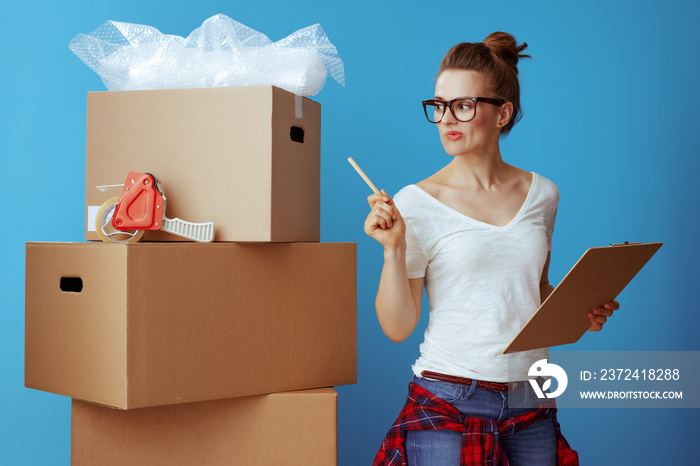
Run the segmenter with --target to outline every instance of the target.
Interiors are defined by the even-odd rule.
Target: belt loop
[[[466,399],[470,399],[477,387],[477,383],[474,382],[469,385],[464,387],[464,388],[468,388],[468,390],[466,390],[466,393],[463,398]]]

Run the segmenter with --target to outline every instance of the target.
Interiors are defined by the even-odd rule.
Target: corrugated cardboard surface
[[[77,466],[124,466],[187,466],[198,465],[217,466],[244,465],[327,466],[337,464],[337,394],[333,388],[326,389],[284,393],[124,411],[112,409],[74,400],[72,404],[72,465]]]
[[[317,102],[301,97],[302,117],[297,119],[294,94],[271,86],[202,89],[88,92],[87,114],[86,173],[86,240],[98,240],[96,233],[90,231],[89,206],[101,206],[107,199],[119,195],[119,189],[103,192],[96,190],[97,186],[123,183],[129,171],[154,174],[163,187],[168,198],[166,216],[192,222],[215,222],[215,241],[272,241],[277,242],[320,241],[320,151],[321,107]],[[179,237],[159,231],[151,231],[146,234],[146,241],[177,241]],[[303,128],[304,142],[292,141],[290,134],[292,126]]]
[[[356,383],[356,246],[352,243],[148,243],[126,244],[84,243],[27,243],[26,266],[25,386],[124,409],[172,404]],[[82,277],[84,288],[80,293],[61,291],[59,281],[64,276]]]
[[[33,388],[49,391],[54,387],[72,386],[90,375],[91,389],[103,397],[123,404],[127,401],[123,388],[126,384],[126,342],[127,317],[124,311],[126,307],[126,264],[123,259],[124,251],[119,248],[91,248],[89,259],[79,252],[81,248],[55,250],[49,246],[27,244],[25,306],[25,381]],[[81,293],[60,292],[60,277],[83,277],[84,287]]]

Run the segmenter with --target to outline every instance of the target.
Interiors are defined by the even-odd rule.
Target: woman
[[[502,354],[503,350],[552,290],[548,277],[552,235],[559,197],[557,187],[544,177],[504,163],[498,142],[521,117],[517,63],[528,44],[518,45],[512,35],[496,31],[480,43],[459,43],[442,60],[436,80],[434,98],[423,102],[427,119],[436,124],[443,147],[452,160],[441,170],[417,184],[406,186],[392,199],[383,191],[368,198],[371,209],[365,223],[365,232],[384,246],[384,263],[376,300],[377,317],[387,337],[398,343],[410,335],[419,321],[423,286],[427,291],[430,307],[430,318],[404,410],[382,446],[374,464],[407,464],[411,466],[469,464],[466,459],[503,461],[506,456],[511,465],[577,464],[576,456],[560,435],[554,409],[541,407],[526,379],[532,363],[548,357],[548,349]],[[592,331],[598,331],[619,305],[613,301],[589,312]],[[557,459],[557,454],[572,457],[570,464]]]

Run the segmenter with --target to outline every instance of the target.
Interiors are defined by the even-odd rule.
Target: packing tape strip
[[[95,222],[100,206],[88,206],[87,221],[87,232],[95,232],[96,230]]]
[[[303,97],[299,95],[295,95],[295,118],[300,119],[302,118],[302,106],[303,100],[302,102]]]

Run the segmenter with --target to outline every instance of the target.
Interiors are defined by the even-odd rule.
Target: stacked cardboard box
[[[88,103],[86,207],[86,239],[94,240],[94,209],[114,194],[99,192],[94,186],[119,183],[129,171],[153,173],[164,184],[169,199],[167,215],[195,222],[215,221],[215,244],[172,243],[180,239],[162,232],[148,232],[143,243],[28,243],[26,250],[26,315],[25,386],[73,397],[73,464],[336,464],[336,392],[330,386],[356,383],[356,255],[353,243],[319,243],[320,105],[270,86],[262,87],[89,93]]]
[[[337,464],[336,435],[336,393],[333,388],[302,391],[131,410],[116,410],[74,400],[72,407],[73,426],[72,433],[72,461],[73,465],[102,466],[146,465],[151,466],[196,465],[218,466],[247,465],[323,466]]]

